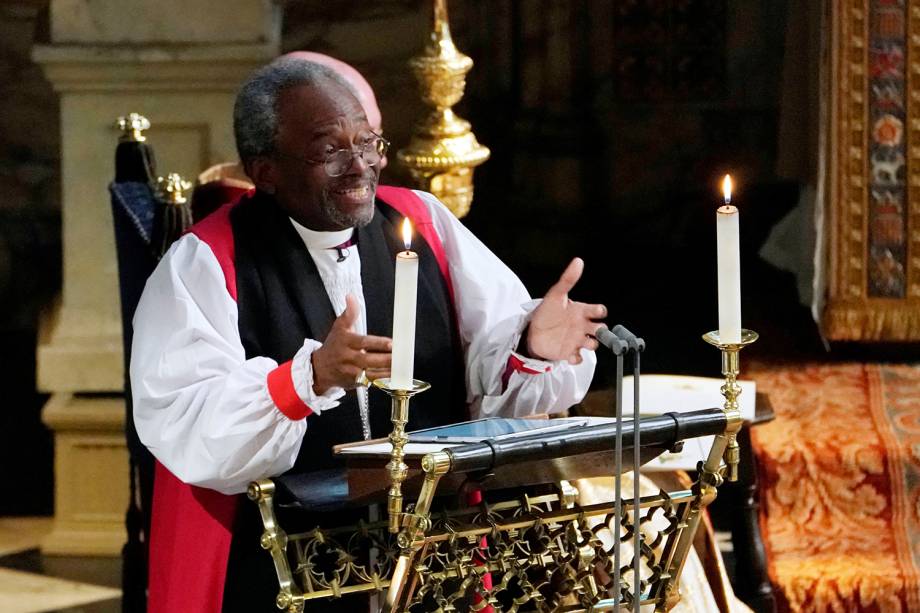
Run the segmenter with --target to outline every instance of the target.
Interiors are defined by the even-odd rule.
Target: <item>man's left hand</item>
[[[601,324],[596,321],[607,317],[607,308],[601,304],[588,304],[570,300],[568,294],[581,277],[585,264],[581,258],[574,258],[557,281],[546,294],[542,302],[534,311],[527,331],[526,350],[530,357],[551,361],[566,360],[572,364],[579,364],[582,360],[580,353],[581,348],[594,350],[599,346],[594,334]]]

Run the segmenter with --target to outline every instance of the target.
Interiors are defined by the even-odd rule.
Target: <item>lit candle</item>
[[[717,247],[719,336],[722,343],[738,343],[741,339],[740,272],[739,214],[737,208],[731,204],[732,181],[730,175],[725,175],[722,185],[725,204],[717,209]]]
[[[406,250],[397,254],[395,270],[395,285],[394,294],[391,387],[397,389],[411,389],[414,369],[415,332],[417,295],[418,255],[410,250],[412,227],[407,217],[403,223],[402,232]]]

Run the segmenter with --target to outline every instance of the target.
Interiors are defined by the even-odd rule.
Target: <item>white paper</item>
[[[640,415],[658,415],[670,412],[680,413],[711,408],[723,408],[725,400],[720,390],[725,379],[676,375],[649,374],[640,376]],[[656,471],[665,470],[695,470],[698,462],[707,458],[714,437],[709,436],[685,440],[683,450],[679,453],[666,452],[644,466],[642,470]],[[753,419],[755,411],[756,383],[752,381],[738,381],[742,391],[738,398],[739,407],[743,419],[748,422]],[[623,414],[631,416],[633,411],[633,376],[623,378]]]

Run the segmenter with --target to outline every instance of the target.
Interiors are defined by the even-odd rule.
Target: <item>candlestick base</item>
[[[701,482],[711,486],[718,486],[722,480],[721,461],[725,461],[726,480],[737,481],[738,475],[738,466],[740,453],[737,441],[737,434],[743,423],[737,399],[742,390],[737,382],[737,377],[740,372],[740,350],[755,342],[759,337],[757,332],[742,328],[739,342],[723,342],[718,331],[711,331],[703,335],[703,340],[721,350],[722,358],[722,373],[725,377],[725,384],[720,388],[725,400],[723,409],[726,416],[726,431],[716,437],[709,455],[701,470]]]
[[[386,392],[391,398],[391,420],[394,428],[388,437],[392,445],[391,459],[386,467],[389,474],[391,485],[388,496],[389,531],[395,534],[400,531],[401,520],[403,512],[403,504],[401,486],[406,477],[408,468],[404,461],[404,453],[403,449],[408,440],[404,430],[409,415],[409,402],[412,396],[425,391],[431,387],[429,383],[412,379],[410,389],[392,387],[392,379],[388,378],[373,380],[372,385]]]

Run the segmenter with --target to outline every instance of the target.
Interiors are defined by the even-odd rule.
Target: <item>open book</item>
[[[408,433],[409,441],[403,449],[406,456],[415,457],[455,446],[489,440],[499,440],[533,434],[558,431],[561,433],[568,429],[582,427],[591,423],[593,418],[578,418],[549,419],[543,418],[489,418],[421,430]],[[392,449],[391,443],[385,439],[377,439],[337,446],[334,450],[336,454],[369,456],[378,455],[389,455]]]
[[[561,436],[567,429],[612,422],[610,417],[574,417],[548,420],[543,418],[490,418],[413,432],[409,432],[409,441],[404,448],[406,457],[420,457],[428,453],[472,442],[500,439],[537,433],[558,431]],[[720,389],[723,379],[686,376],[650,374],[641,376],[640,385],[641,416],[659,415],[669,412],[686,412],[710,408],[720,408],[725,404]],[[666,452],[645,465],[642,470],[655,471],[683,469],[695,470],[697,463],[707,456],[713,440],[711,436],[685,440],[683,450],[679,453]],[[388,439],[376,439],[337,446],[334,453],[354,456],[389,456],[392,448]],[[754,415],[756,389],[754,381],[739,381],[742,391],[739,397],[739,404],[744,420],[751,420]],[[633,377],[624,377],[623,390],[623,418],[631,419],[633,404]]]

